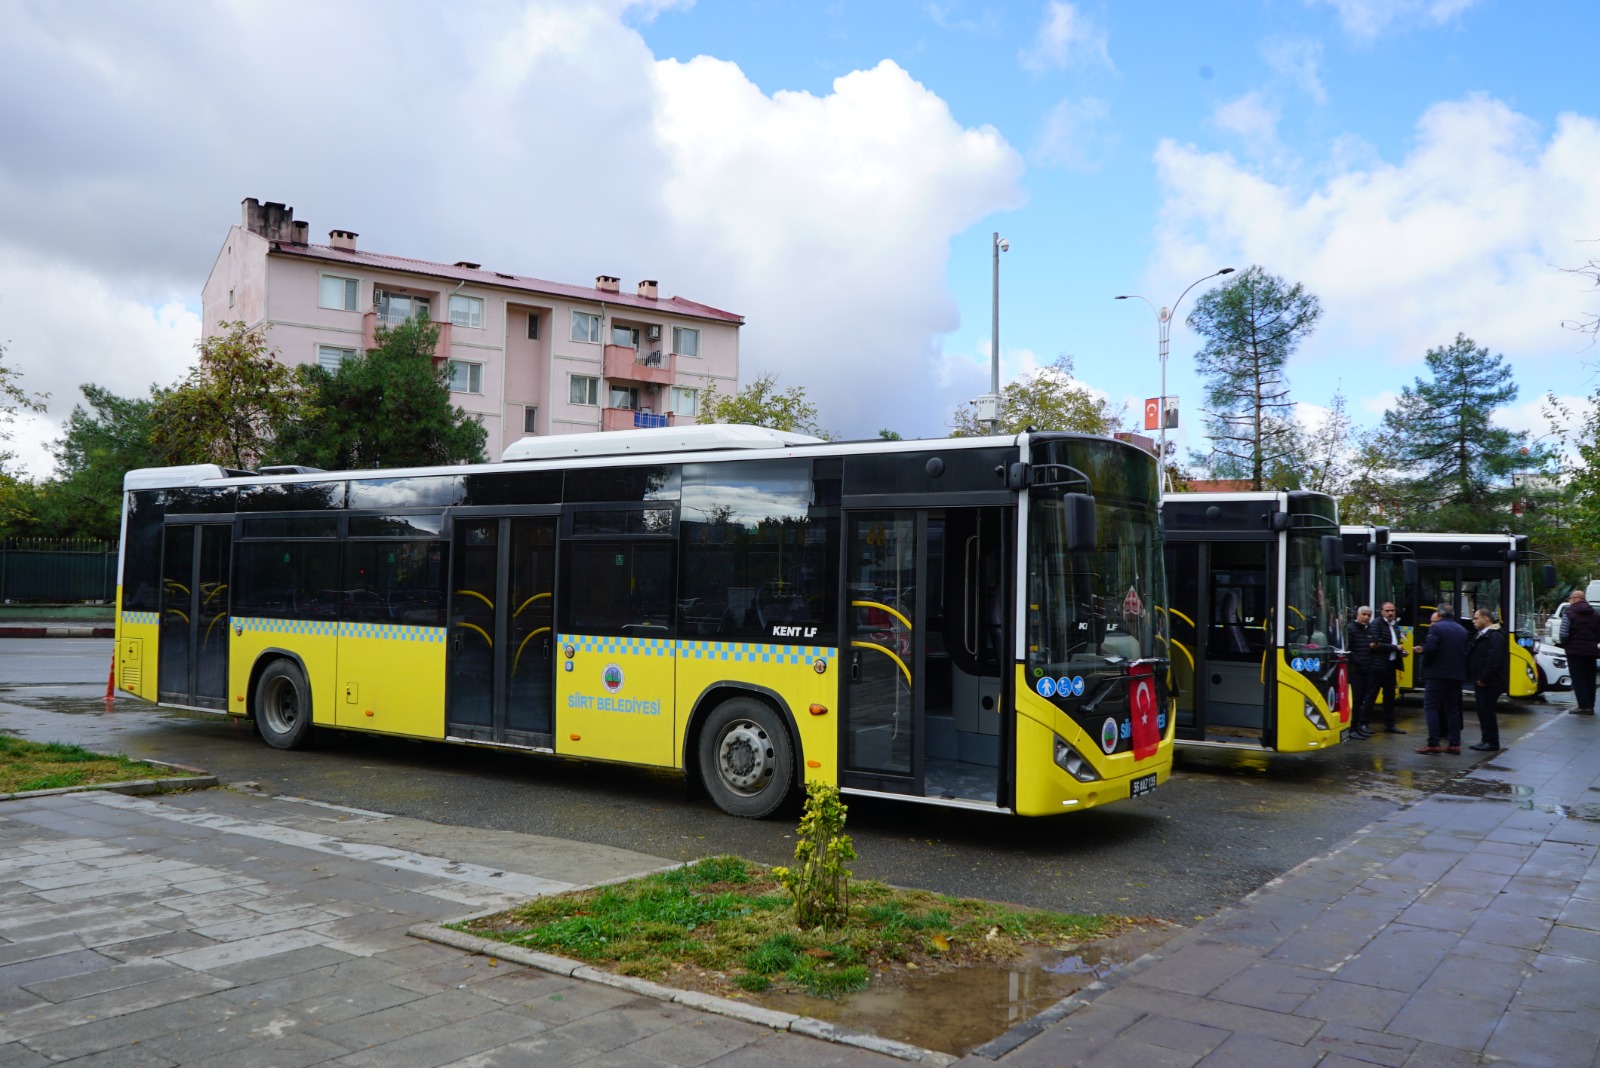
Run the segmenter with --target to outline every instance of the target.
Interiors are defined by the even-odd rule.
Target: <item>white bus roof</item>
[[[192,465],[136,469],[126,472],[123,481],[123,491],[146,489],[194,486],[208,480],[222,478],[228,473],[221,467],[213,464]]]
[[[731,449],[774,449],[806,444],[821,444],[822,438],[742,424],[696,424],[682,427],[665,427],[607,432],[525,437],[507,447],[500,460],[506,462],[574,457],[591,457],[640,453],[644,454]]]

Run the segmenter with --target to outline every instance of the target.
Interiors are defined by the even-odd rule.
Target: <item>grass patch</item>
[[[75,745],[31,742],[0,733],[0,793],[13,793],[80,786],[140,779],[158,779],[188,777],[191,773],[132,760],[126,757],[97,754]]]
[[[732,997],[775,991],[838,997],[861,989],[874,980],[976,964],[1009,962],[1030,946],[1070,947],[1114,932],[1134,923],[1126,918],[1061,914],[890,887],[873,881],[852,881],[850,918],[842,928],[796,928],[791,898],[762,866],[731,856],[718,856],[666,872],[610,886],[534,900],[507,912],[454,925],[457,930],[584,961],[624,974]]]

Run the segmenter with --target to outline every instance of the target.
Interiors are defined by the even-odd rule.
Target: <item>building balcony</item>
[[[627,345],[606,345],[604,349],[604,374],[607,380],[637,382],[667,386],[674,382],[675,357],[658,349],[642,351]]]
[[[391,327],[399,325],[405,320],[391,321],[375,311],[366,311],[363,316],[363,347],[369,350],[377,346],[376,332],[379,327]],[[451,354],[452,323],[433,321],[432,325],[438,330],[438,340],[433,356],[436,362],[449,359]]]
[[[624,408],[603,408],[602,431],[610,431],[667,427],[676,425],[674,413],[658,413],[646,410],[639,410]]]

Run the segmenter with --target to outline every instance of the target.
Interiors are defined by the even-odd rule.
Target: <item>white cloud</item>
[[[1075,100],[1061,100],[1048,114],[1030,157],[1041,165],[1056,166],[1079,173],[1091,173],[1100,169],[1114,139],[1110,131],[1110,106],[1104,99],[1089,97]]]
[[[1392,28],[1401,29],[1416,25],[1445,25],[1473,6],[1478,0],[1311,0],[1309,1],[1335,7],[1343,29],[1353,37],[1370,40]]]
[[[1038,74],[1087,62],[1112,67],[1108,49],[1106,33],[1098,28],[1093,19],[1081,12],[1076,5],[1062,0],[1051,0],[1045,6],[1040,26],[1031,44],[1019,53],[1019,60],[1026,71]]]
[[[760,91],[737,66],[711,58],[659,62],[628,23],[676,6],[668,3],[504,2],[446,10],[423,2],[299,3],[85,9],[74,5],[29,6],[10,13],[0,44],[0,128],[8,132],[0,164],[0,335],[31,388],[52,390],[52,417],[64,417],[82,380],[129,392],[174,379],[191,357],[200,287],[244,196],[288,202],[317,239],[334,226],[360,231],[362,248],[443,262],[468,259],[497,269],[575,283],[603,274],[660,279],[663,291],[744,314],[742,378],[775,370],[783,385],[804,385],[829,430],[851,434],[876,431],[887,398],[924,423],[901,432],[934,434],[972,386],[939,381],[940,338],[958,324],[945,273],[951,238],[985,216],[1021,205],[1022,159],[992,127],[963,127],[939,97],[891,62],[840,77],[827,94]],[[316,78],[289,76],[296,66],[315,66]],[[243,47],[240,42],[269,40],[282,48]]]
[[[1267,39],[1261,47],[1262,55],[1272,69],[1279,77],[1298,88],[1318,104],[1325,104],[1329,98],[1321,79],[1322,45],[1319,41],[1302,38],[1279,38]]]
[[[1265,154],[1278,148],[1277,124],[1279,120],[1278,112],[1269,105],[1260,92],[1251,91],[1236,99],[1219,105],[1212,115],[1211,122],[1220,129],[1238,138],[1253,155]]]
[[[1411,152],[1399,163],[1376,162],[1339,171],[1306,189],[1272,179],[1225,155],[1165,141],[1155,153],[1165,201],[1157,237],[1161,277],[1181,277],[1222,262],[1259,263],[1319,295],[1326,315],[1303,359],[1337,359],[1350,350],[1389,352],[1394,383],[1408,381],[1427,349],[1448,343],[1459,331],[1517,363],[1526,360],[1565,361],[1578,370],[1577,338],[1559,325],[1593,303],[1584,279],[1555,269],[1586,259],[1579,239],[1600,234],[1600,123],[1586,116],[1563,114],[1548,135],[1498,100],[1476,96],[1433,106],[1421,117]]]

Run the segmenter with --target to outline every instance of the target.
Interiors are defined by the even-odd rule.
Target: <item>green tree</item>
[[[307,410],[307,394],[291,370],[268,350],[264,333],[239,321],[219,324],[229,333],[204,339],[198,345],[199,361],[186,378],[171,390],[157,392],[151,438],[168,464],[213,463],[232,468],[252,468],[271,454],[277,426],[315,414]]]
[[[1123,408],[1113,409],[1109,401],[1095,396],[1083,385],[1074,379],[1071,356],[1062,354],[1050,365],[1004,385],[1001,390],[998,408],[998,434],[1016,434],[1028,428],[1108,435],[1119,429],[1124,415]],[[951,437],[983,436],[991,432],[987,422],[978,418],[976,405],[969,402],[953,413]]]
[[[1321,314],[1320,301],[1297,282],[1292,286],[1258,266],[1253,266],[1201,296],[1186,323],[1207,342],[1196,357],[1198,371],[1206,381],[1205,402],[1214,477],[1250,478],[1254,490],[1268,487],[1274,469],[1292,468],[1299,442],[1286,375],[1287,360],[1314,328]]]
[[[149,397],[128,399],[90,382],[80,387],[87,405],[75,405],[67,421],[63,437],[51,447],[57,463],[55,477],[41,486],[41,528],[68,535],[113,540],[119,536],[122,479],[127,470],[163,464],[163,451],[151,441],[157,390],[153,385]]]
[[[4,447],[12,438],[12,423],[17,415],[24,412],[42,412],[47,394],[32,394],[20,386],[20,372],[6,365],[6,351],[4,345],[0,345],[0,475],[4,475],[15,454]]]
[[[1428,375],[1403,388],[1396,405],[1383,415],[1384,426],[1397,444],[1396,467],[1402,478],[1403,524],[1414,530],[1478,532],[1510,529],[1513,473],[1545,468],[1553,457],[1543,446],[1529,444],[1529,434],[1494,425],[1494,410],[1516,399],[1518,391],[1503,355],[1491,353],[1460,333],[1450,345],[1429,350],[1425,358]]]
[[[1574,445],[1576,459],[1571,466],[1566,484],[1569,499],[1565,506],[1570,518],[1570,533],[1577,550],[1585,556],[1591,570],[1600,555],[1600,388],[1590,395],[1588,413],[1578,431]]]
[[[448,364],[434,360],[440,329],[423,317],[378,330],[376,347],[343,361],[333,373],[315,364],[298,367],[297,378],[311,400],[311,413],[280,424],[273,452],[276,460],[332,469],[422,466],[484,461],[487,432],[480,422],[451,403]]]
[[[749,385],[729,396],[723,394],[713,385],[702,398],[697,423],[749,424],[775,430],[812,435],[825,439],[831,436],[817,425],[817,408],[806,400],[804,386],[795,386],[779,391],[776,373],[765,372]]]

